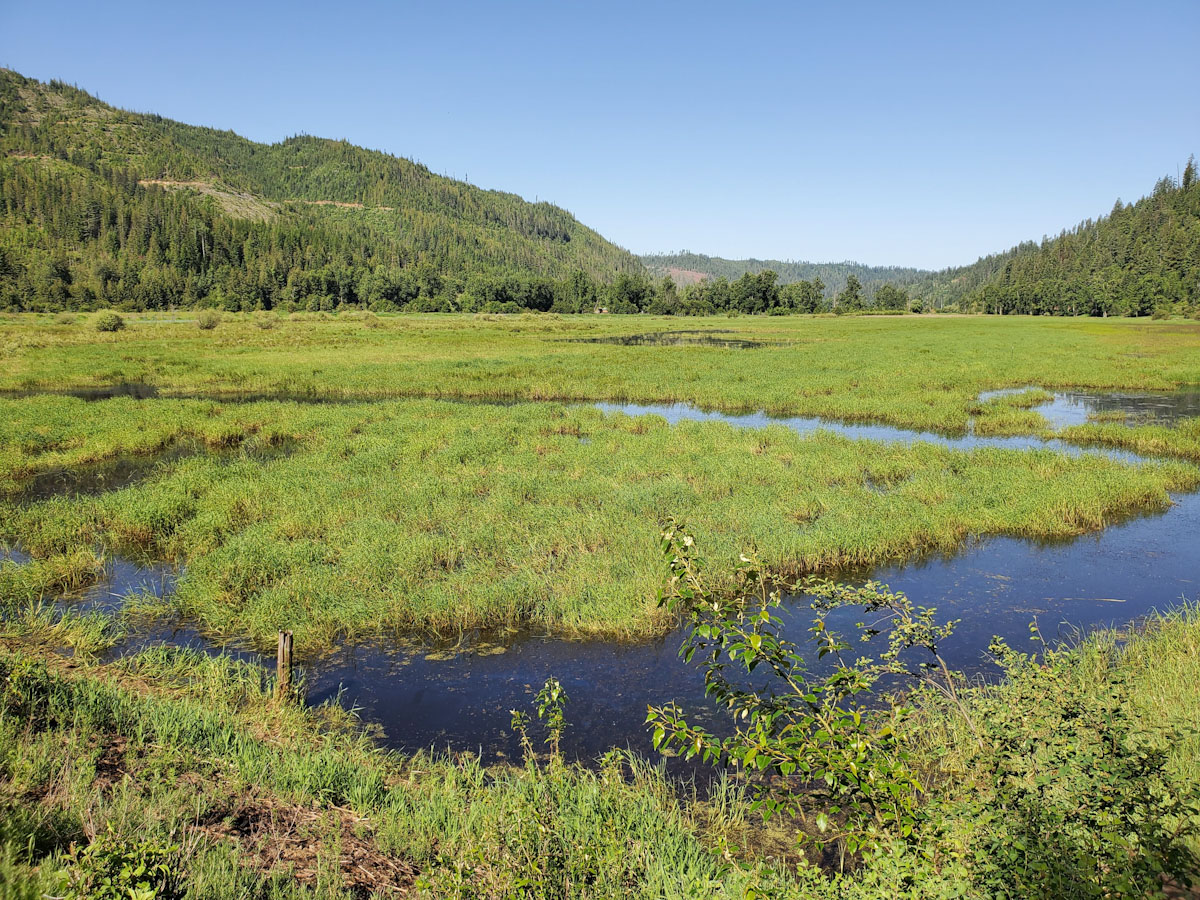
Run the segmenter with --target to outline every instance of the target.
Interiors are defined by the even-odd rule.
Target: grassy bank
[[[774,571],[786,576],[903,560],[929,551],[950,552],[970,536],[1066,537],[1096,530],[1137,512],[1166,507],[1169,493],[1200,484],[1200,470],[1182,463],[1130,466],[1099,457],[983,449],[964,453],[927,444],[908,446],[849,440],[827,432],[804,438],[781,426],[752,432],[715,422],[669,424],[657,416],[634,417],[554,404],[482,405],[428,400],[316,405],[270,402],[222,405],[208,401],[115,399],[96,404],[59,396],[0,401],[0,481],[9,495],[0,505],[0,536],[18,542],[38,560],[35,570],[4,563],[0,573],[21,596],[36,595],[39,585],[68,588],[97,577],[97,552],[169,560],[186,567],[172,602],[211,632],[266,643],[285,626],[309,649],[341,636],[392,628],[441,630],[532,625],[572,635],[645,636],[668,625],[654,600],[662,572],[653,543],[664,515],[686,516],[717,561],[732,563],[740,548],[753,542]],[[173,446],[191,440],[191,454],[169,458],[119,490],[23,503],[22,486],[48,472]]]
[[[1084,815],[1109,790],[1119,757],[1091,739],[1109,732],[1072,709],[1120,710],[1129,725],[1124,740],[1169,754],[1168,776],[1155,790],[1195,803],[1200,742],[1174,735],[1200,712],[1200,619],[1186,612],[1155,622],[1139,636],[1100,635],[1042,665],[1019,666],[1009,683],[968,693],[966,711],[1004,739],[982,748],[958,711],[929,707],[908,739],[928,777],[925,826],[908,841],[897,841],[844,876],[801,861],[786,836],[799,823],[776,823],[769,832],[747,808],[736,785],[722,784],[705,801],[628,757],[614,754],[593,770],[547,761],[486,771],[469,758],[402,758],[375,749],[337,708],[306,709],[270,701],[271,682],[261,670],[226,660],[162,648],[104,666],[62,659],[21,644],[6,628],[0,651],[0,889],[6,897],[62,896],[70,879],[85,880],[107,861],[140,853],[165,865],[187,897],[346,897],[410,895],[447,897],[726,897],[857,898],[979,896],[1113,897],[1104,867],[1088,869],[1086,849],[1118,840]],[[1011,783],[1037,774],[1039,804],[1068,820],[1024,818]],[[1036,763],[1062,761],[1064,754],[1080,765],[1036,773]],[[1150,896],[1157,884],[1128,883],[1130,895]],[[1170,858],[1188,864],[1188,837]],[[1166,873],[1181,882],[1191,873],[1176,869]]]

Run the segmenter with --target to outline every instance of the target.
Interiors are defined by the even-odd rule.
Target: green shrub
[[[53,320],[53,324],[66,326],[75,324],[76,319],[74,315],[64,312],[63,312],[56,315]]]
[[[205,330],[214,330],[221,321],[221,314],[215,310],[207,309],[200,312],[197,318],[197,324],[200,329]]]
[[[71,885],[67,897],[80,900],[172,900],[183,896],[184,889],[174,861],[180,847],[147,840],[136,842],[118,837],[110,825],[105,833],[75,854],[71,867]]]
[[[840,844],[843,854],[878,853],[889,839],[907,839],[921,823],[921,782],[900,737],[899,727],[912,711],[899,703],[876,710],[865,700],[882,679],[933,678],[941,689],[954,693],[956,680],[938,654],[938,645],[952,634],[955,623],[934,624],[935,609],[914,606],[906,597],[872,581],[859,588],[824,581],[807,583],[815,615],[809,633],[818,659],[829,657],[834,669],[827,674],[813,673],[801,647],[782,636],[783,621],[773,613],[782,604],[782,591],[770,590],[764,568],[752,552],[741,555],[732,590],[714,589],[702,569],[694,537],[672,518],[663,532],[663,550],[669,561],[670,579],[659,603],[682,615],[690,628],[679,654],[690,664],[694,657],[705,671],[705,693],[730,712],[737,729],[724,739],[690,721],[674,703],[649,709],[653,746],[746,771],[753,802],[765,814],[804,818],[814,809],[817,835],[796,834],[821,849],[828,843]],[[859,624],[852,640],[827,626],[829,615],[839,609],[863,610],[873,625]],[[884,646],[876,658],[866,657],[871,639],[882,634]],[[914,650],[927,657],[914,671],[909,668]],[[747,688],[745,678],[753,673],[759,682]]]
[[[95,319],[95,327],[97,331],[104,332],[116,332],[125,328],[125,321],[121,316],[114,312],[103,312]]]

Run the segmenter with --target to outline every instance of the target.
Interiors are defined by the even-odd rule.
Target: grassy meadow
[[[128,315],[126,330],[98,334],[88,315],[66,316],[66,325],[49,316],[0,316],[0,351],[6,359],[0,390],[83,388],[123,383],[148,383],[166,394],[278,394],[326,398],[423,397],[548,400],[687,401],[704,407],[826,417],[962,433],[981,391],[1034,384],[1049,387],[1165,389],[1200,381],[1200,323],[1117,319],[921,316],[869,317],[747,317],[682,318],[637,316],[376,316],[362,313],[229,316],[214,330],[198,330],[194,312],[175,315]],[[748,352],[703,346],[629,346],[585,342],[589,339],[686,328],[765,344]],[[984,415],[1012,413],[1005,403],[983,409]],[[1010,433],[1038,422],[1027,419],[1009,426]]]
[[[158,399],[88,401],[46,395],[0,399],[0,536],[32,553],[41,566],[0,568],[16,596],[36,595],[42,583],[73,588],[97,577],[107,553],[170,561],[185,568],[172,604],[212,633],[264,644],[279,627],[292,627],[309,650],[344,636],[395,628],[445,632],[483,627],[538,627],[564,634],[645,637],[669,626],[653,603],[660,575],[653,546],[663,516],[684,515],[722,563],[752,542],[780,576],[899,561],[991,534],[1054,538],[1095,530],[1137,511],[1165,507],[1169,492],[1195,488],[1198,470],[1178,462],[1138,467],[1050,454],[875,444],[822,434],[804,439],[779,426],[750,432],[714,422],[667,425],[661,418],[608,415],[551,398],[694,402],[962,432],[972,414],[981,434],[1043,433],[1047,425],[1031,407],[1045,395],[1039,389],[978,403],[981,390],[1024,385],[1165,388],[1200,377],[1200,328],[1178,323],[935,317],[662,319],[534,317],[260,316],[229,316],[208,331],[186,317],[133,316],[122,332],[98,333],[87,317],[12,317],[0,322],[0,337],[9,361],[0,389],[37,391],[145,383],[160,392]],[[1194,421],[1175,428],[1086,425],[1067,434],[1081,443],[1120,445],[1194,458]],[[581,339],[681,327],[764,342],[754,350],[704,346],[624,346]],[[97,473],[87,494],[30,501],[29,485],[57,470]],[[163,461],[126,488],[104,491],[104,466],[160,455]],[[227,402],[257,394],[331,402]]]

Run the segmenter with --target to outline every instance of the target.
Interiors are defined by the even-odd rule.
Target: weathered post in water
[[[293,635],[292,630],[278,632],[276,699],[286,701],[291,694]]]

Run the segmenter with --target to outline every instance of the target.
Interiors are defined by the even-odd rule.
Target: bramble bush
[[[662,548],[669,560],[670,578],[659,602],[682,614],[690,628],[680,652],[687,662],[699,657],[705,670],[705,693],[729,711],[736,726],[732,735],[723,738],[690,723],[675,704],[648,709],[655,749],[670,749],[714,763],[735,765],[748,776],[755,806],[766,816],[779,814],[807,819],[814,809],[815,835],[802,830],[800,836],[821,848],[836,841],[843,857],[878,848],[882,840],[912,837],[920,819],[922,786],[899,734],[912,709],[899,703],[875,710],[864,702],[882,678],[910,677],[939,682],[939,688],[953,695],[955,679],[937,653],[938,643],[951,633],[954,623],[934,624],[932,609],[914,607],[905,596],[872,582],[858,589],[823,581],[810,584],[815,615],[809,634],[819,660],[829,659],[833,668],[822,674],[811,673],[800,646],[782,636],[783,622],[772,612],[781,605],[782,592],[770,590],[763,567],[754,554],[742,555],[732,591],[714,590],[704,579],[694,537],[673,520],[663,532]],[[858,623],[858,641],[854,645],[826,625],[832,611],[848,606],[861,607],[873,624]],[[883,633],[880,623],[887,620],[887,647],[877,659],[849,654]],[[766,673],[772,687],[746,687],[746,677]],[[913,650],[922,651],[928,658],[911,668]]]

